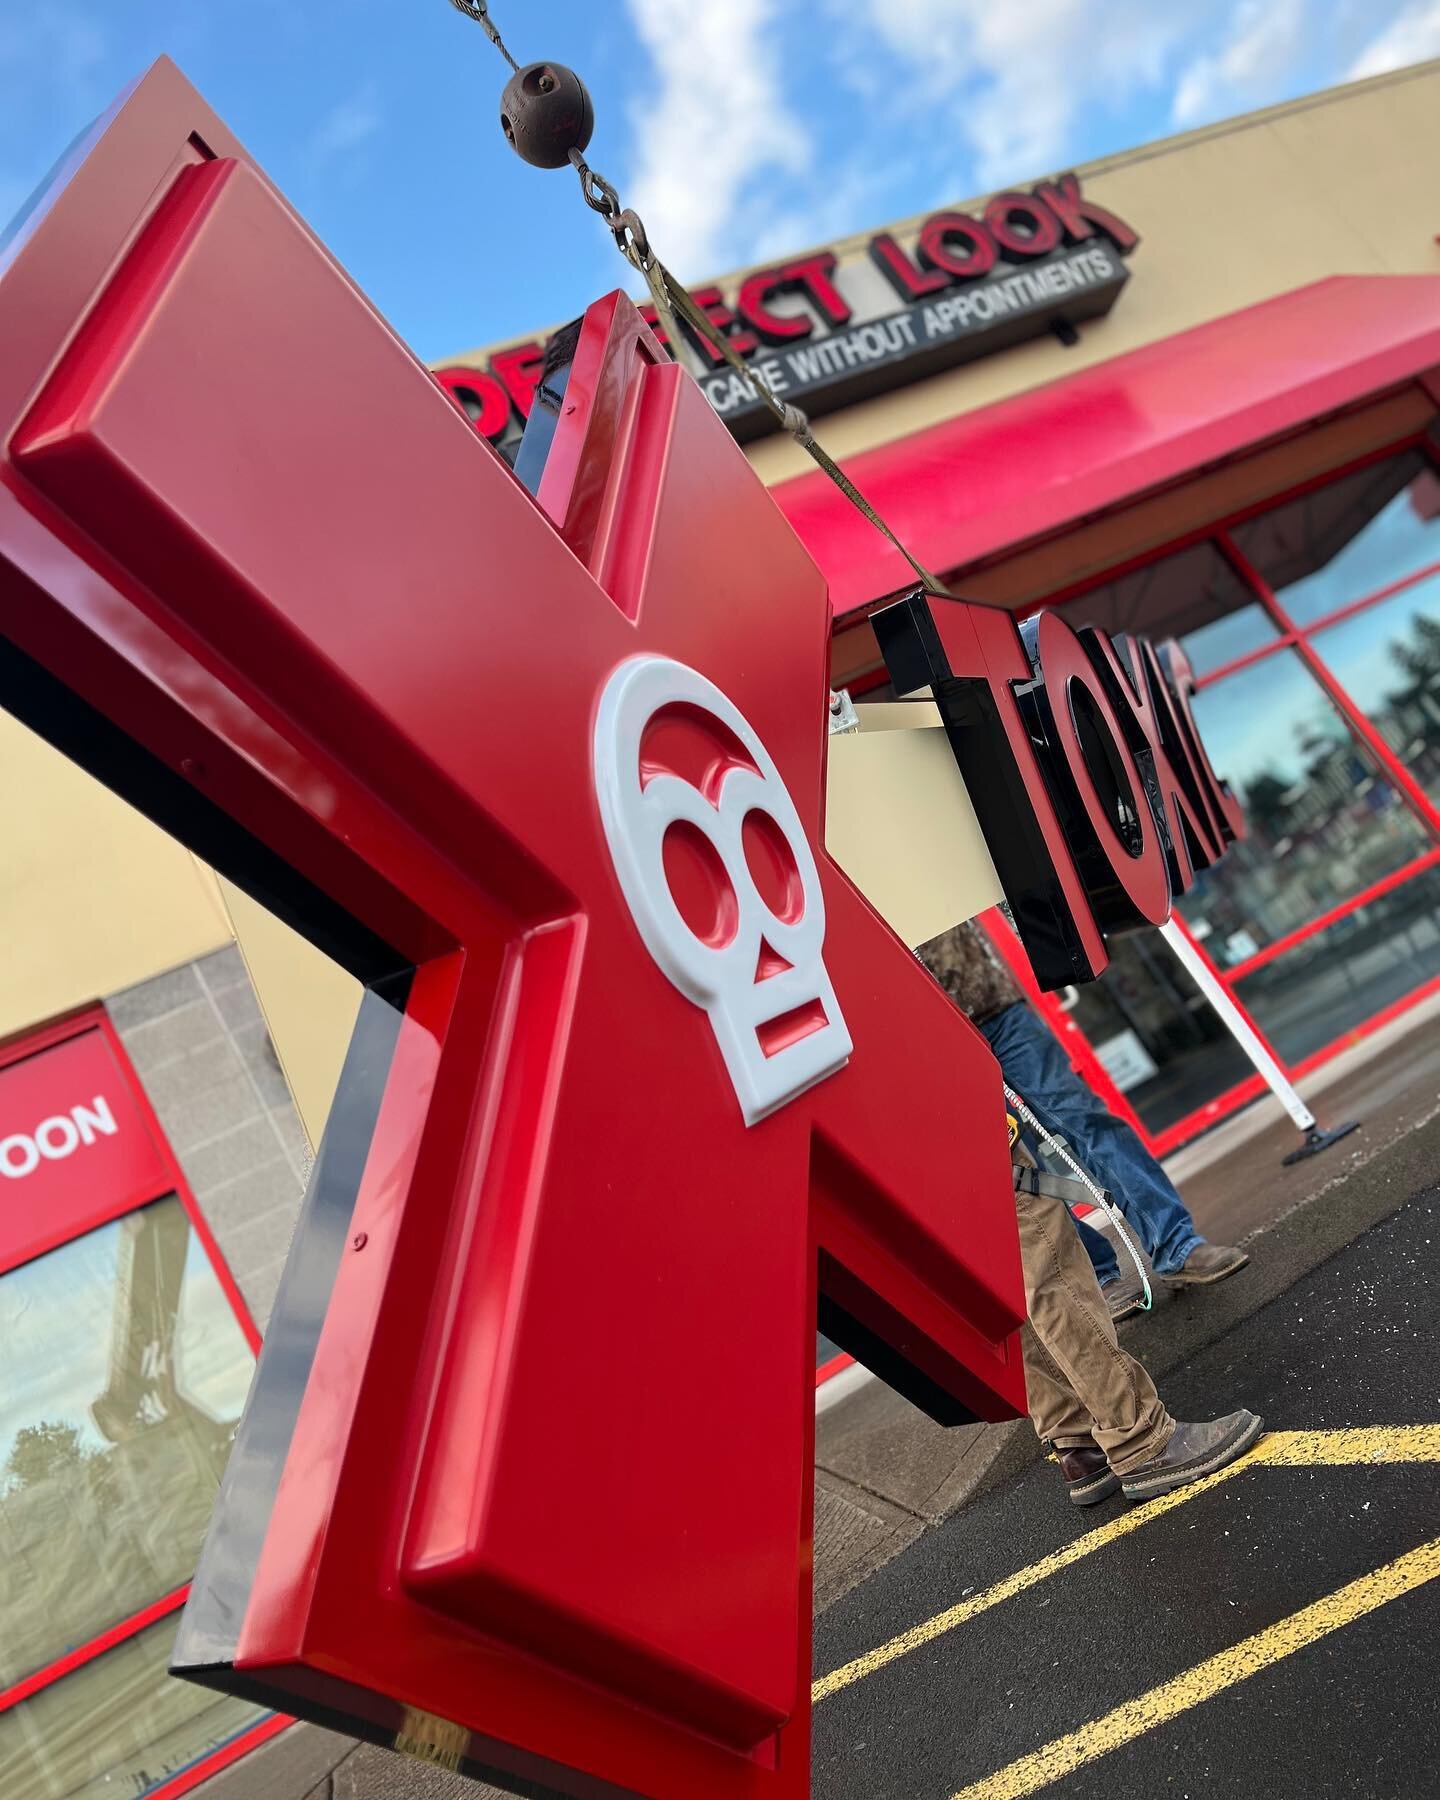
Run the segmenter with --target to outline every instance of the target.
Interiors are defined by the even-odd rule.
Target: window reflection
[[[1197,676],[1203,676],[1263,647],[1278,637],[1277,629],[1258,602],[1252,601],[1236,611],[1184,635],[1181,641]]]
[[[0,1793],[8,1800],[137,1800],[268,1715],[261,1708],[169,1677],[166,1672],[176,1624],[170,1616],[0,1715]]]
[[[1155,639],[1181,637],[1197,673],[1204,673],[1275,640],[1277,632],[1259,604],[1212,543],[1202,542],[1127,574],[1075,600],[1064,611],[1072,625],[1091,624],[1112,632],[1137,632]]]
[[[1314,1052],[1440,973],[1440,871],[1430,869],[1344,917],[1237,982],[1237,998],[1255,1017],[1282,1057],[1293,1063]]]
[[[1408,767],[1433,798],[1440,799],[1440,579],[1440,574],[1413,586],[1339,624],[1317,631],[1313,641],[1316,649],[1363,710],[1371,718],[1398,759]]]
[[[1440,560],[1440,474],[1416,451],[1363,468],[1242,525],[1232,533],[1235,543],[1272,588],[1284,610],[1299,624],[1307,624]]]
[[[206,1255],[177,1199],[167,1198],[109,1224],[0,1277],[0,1341],[5,1347],[6,1378],[0,1408],[0,1688],[10,1685],[177,1588],[191,1576],[253,1368],[252,1355]]]
[[[1071,1012],[1104,1067],[1150,1131],[1161,1132],[1245,1079],[1252,1067],[1180,963],[1157,934],[1143,932],[1109,941],[1111,963],[1099,980],[1075,989]]]
[[[1294,652],[1286,650],[1220,681],[1196,695],[1195,717],[1215,767],[1231,782],[1244,807],[1249,832],[1215,868],[1203,872],[1182,904],[1183,914],[1220,968],[1231,967],[1424,852],[1430,846],[1419,821],[1346,728],[1339,715]]]

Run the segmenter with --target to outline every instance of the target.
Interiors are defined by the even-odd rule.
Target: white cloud
[[[1225,39],[1218,49],[1196,56],[1181,73],[1172,104],[1172,122],[1186,127],[1233,115],[1277,96],[1303,44],[1304,0],[1242,0],[1232,13]]]
[[[957,128],[973,152],[975,180],[990,187],[1043,173],[1072,159],[1077,125],[1087,112],[1117,108],[1136,92],[1161,85],[1178,46],[1214,11],[1204,0],[1171,0],[1164,6],[1149,0],[1027,0],[1027,4],[997,4],[995,0],[911,0],[899,7],[890,0],[865,0],[865,27],[908,64],[921,98],[953,100],[946,129]]]
[[[696,0],[626,0],[634,27],[655,68],[655,89],[631,114],[636,156],[621,198],[639,212],[661,257],[684,280],[698,280],[726,264],[750,259],[764,222],[743,215],[743,204],[768,177],[803,172],[811,157],[810,139],[785,100],[778,42],[780,5],[774,0],[728,0],[723,6]]]
[[[307,155],[314,167],[318,168],[350,156],[382,128],[384,121],[379,102],[378,83],[371,79],[331,109],[312,131],[307,143]]]
[[[798,197],[795,204],[767,212],[749,241],[743,260],[760,263],[795,253],[806,246],[828,244],[853,232],[876,211],[881,173],[873,159],[867,158],[826,170],[823,185]]]
[[[1345,79],[1356,80],[1386,72],[1440,55],[1440,0],[1417,0],[1404,8],[1388,27],[1372,40],[1349,69]]]
[[[635,149],[623,196],[642,213],[663,256],[690,279],[845,231],[870,206],[894,197],[900,173],[938,198],[1034,179],[1113,144],[1117,122],[1139,138],[1245,112],[1303,90],[1440,54],[1440,0],[1035,0],[662,0],[626,0],[629,15],[656,72],[651,97],[632,114]],[[814,85],[786,80],[786,55],[819,53],[831,92],[850,113],[844,149],[827,164],[817,146],[833,137],[833,121],[821,114],[813,128],[791,95],[798,89],[814,104]],[[897,172],[891,146],[909,147],[909,165]]]

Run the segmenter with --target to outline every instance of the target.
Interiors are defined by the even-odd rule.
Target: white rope
[[[1120,1211],[1107,1191],[1094,1181],[1063,1142],[1054,1137],[1020,1095],[1002,1080],[1002,1085],[1007,1103],[1021,1121],[1037,1133],[1044,1148],[1054,1154],[1070,1168],[1075,1176],[1092,1195],[1111,1221],[1135,1267],[1143,1292],[1143,1311],[1153,1309],[1153,1294],[1139,1250]]]
[[[1143,1296],[1143,1310],[1150,1311],[1153,1307],[1153,1294],[1138,1246],[1130,1235],[1129,1227],[1107,1191],[1097,1183],[1079,1163],[1066,1145],[1055,1137],[1026,1103],[1002,1078],[1002,1087],[1007,1103],[1019,1119],[1037,1133],[1043,1145],[1068,1166],[1112,1222],[1140,1280]],[[996,968],[1008,975],[983,929],[971,921],[971,926],[985,954]],[[935,979],[919,949],[912,947],[912,955],[931,978]]]

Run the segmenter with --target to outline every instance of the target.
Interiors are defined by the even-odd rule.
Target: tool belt
[[[1053,1197],[1072,1207],[1078,1204],[1094,1205],[1094,1194],[1084,1183],[1072,1177],[1058,1175],[1042,1169],[1012,1164],[1015,1190],[1038,1196]],[[1113,1197],[1106,1192],[1105,1197],[1113,1203]]]

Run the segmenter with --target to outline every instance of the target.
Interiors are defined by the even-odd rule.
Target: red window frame
[[[1398,758],[1311,641],[1316,634],[1440,573],[1440,561],[1432,562],[1369,593],[1355,597],[1303,626],[1296,623],[1232,539],[1233,528],[1374,464],[1416,450],[1440,470],[1440,451],[1432,432],[1420,429],[1057,591],[1042,603],[1049,607],[1070,607],[1098,588],[1201,542],[1211,541],[1276,627],[1275,638],[1197,678],[1202,690],[1255,663],[1288,651],[1295,653],[1335,707],[1345,725],[1404,798],[1431,838],[1432,848],[1229,969],[1221,970],[1176,910],[1176,922],[1265,1042],[1265,1034],[1236,989],[1244,977],[1440,862],[1440,810]],[[1148,1130],[1105,1073],[1087,1040],[1058,997],[1038,990],[1016,942],[997,916],[990,933],[1087,1081],[1116,1113],[1128,1120],[1154,1155],[1166,1155],[1268,1090],[1259,1075],[1250,1076],[1157,1133]],[[1440,991],[1440,977],[1427,981],[1292,1064],[1270,1049],[1292,1078],[1300,1079]]]
[[[818,1366],[816,1370],[815,1381],[817,1389],[829,1380],[854,1364],[855,1358],[846,1352],[839,1352]]]
[[[175,1156],[105,1006],[96,1003],[0,1043],[0,1072],[38,1053],[93,1031],[100,1033],[114,1059],[127,1093],[155,1147],[159,1174],[142,1188],[108,1197],[83,1217],[14,1256],[0,1254],[0,1277],[139,1208],[172,1195],[179,1201],[206,1255],[252,1353],[257,1356],[262,1338],[233,1274]],[[190,1589],[185,1583],[0,1692],[0,1716],[182,1607]],[[294,1722],[284,1715],[272,1713],[147,1792],[146,1800],[175,1800]]]

